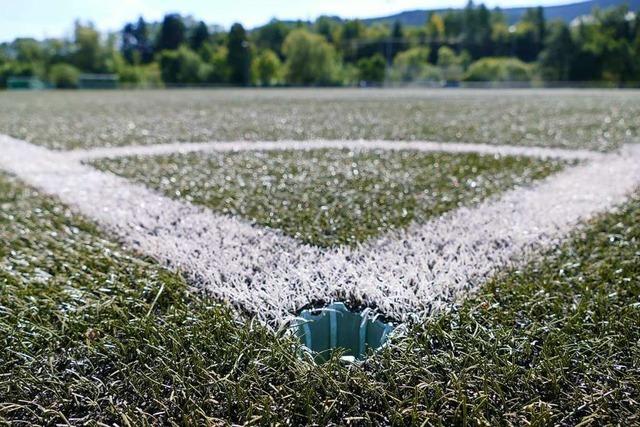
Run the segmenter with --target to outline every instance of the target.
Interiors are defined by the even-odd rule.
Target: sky
[[[37,38],[69,36],[75,19],[90,20],[102,31],[109,31],[121,29],[124,23],[136,20],[138,16],[142,16],[148,21],[159,21],[165,13],[175,12],[201,19],[210,24],[219,24],[227,28],[234,22],[239,22],[249,28],[264,24],[272,18],[313,20],[321,14],[336,15],[346,18],[361,18],[381,16],[412,9],[427,9],[464,6],[468,0],[225,0],[23,0],[0,0],[0,41],[8,41],[18,37],[33,37]],[[568,3],[572,0],[485,0],[485,5],[492,7],[532,6]]]

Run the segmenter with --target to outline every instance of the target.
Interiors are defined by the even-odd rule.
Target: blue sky
[[[379,16],[410,9],[426,9],[444,7],[456,7],[465,5],[467,0],[226,0],[73,0],[0,0],[0,41],[7,41],[19,36],[46,37],[56,37],[70,35],[74,19],[91,20],[101,30],[111,30],[120,29],[125,22],[136,19],[140,14],[149,21],[158,20],[167,12],[178,12],[184,14],[190,14],[211,24],[218,24],[228,27],[234,22],[240,22],[249,27],[256,26],[267,22],[273,17],[284,19],[312,19],[322,14],[328,14],[351,18]],[[558,4],[571,2],[560,0],[488,0],[484,3],[491,7],[498,5],[502,7]]]

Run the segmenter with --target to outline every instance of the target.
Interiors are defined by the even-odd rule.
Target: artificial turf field
[[[0,96],[0,132],[52,148],[61,149],[173,142],[280,140],[339,139],[366,139],[455,141],[497,144],[532,145],[606,150],[635,139],[640,131],[640,107],[636,91],[561,90],[457,90],[397,89],[393,90],[315,89],[247,90],[200,90],[125,92],[82,92],[71,95],[65,91],[48,93],[45,97],[31,93],[11,93]]]
[[[196,289],[198,284],[119,243],[117,238],[58,202],[5,173],[0,174],[0,384],[0,416],[15,424],[300,424],[504,424],[565,425],[640,424],[640,197],[636,191],[615,212],[603,213],[523,265],[506,266],[465,299],[451,303],[447,309],[404,323],[403,332],[360,365],[344,364],[337,354],[325,365],[300,356],[297,343],[283,327],[268,326]],[[182,141],[335,138],[425,139],[612,150],[637,138],[640,99],[636,92],[486,92],[320,91],[190,91],[174,92],[166,103],[156,102],[166,92],[0,94],[0,131],[56,149]],[[500,156],[313,150],[219,154],[199,153],[97,160],[91,163],[176,198],[280,231],[313,246],[358,245],[371,237],[493,197],[515,186],[527,186],[570,166],[571,162]]]
[[[553,160],[543,161],[511,156],[500,157],[480,156],[475,154],[417,153],[409,150],[396,152],[380,150],[357,152],[349,150],[323,150],[301,151],[225,153],[209,155],[201,153],[182,155],[105,159],[95,162],[98,167],[141,182],[172,197],[184,198],[194,203],[208,206],[225,214],[242,216],[258,224],[283,230],[288,234],[307,243],[320,246],[353,245],[387,231],[446,212],[457,206],[476,203],[495,193],[518,184],[523,185],[552,174],[562,168],[563,162]]]

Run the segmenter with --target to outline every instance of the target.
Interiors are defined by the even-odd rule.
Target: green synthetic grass
[[[239,140],[374,139],[455,141],[500,144],[536,145],[607,150],[638,137],[640,130],[640,98],[637,91],[592,90],[434,90],[414,88],[377,90],[325,89],[118,91],[77,91],[25,93],[10,92],[0,93],[0,132],[57,149],[186,141]]]
[[[211,208],[225,214],[238,215],[264,226],[276,228],[307,243],[325,247],[338,244],[353,245],[391,229],[404,227],[415,221],[420,222],[462,205],[470,205],[511,187],[530,183],[560,170],[565,162],[518,157],[501,157],[472,154],[424,153],[412,151],[375,150],[371,151],[324,150],[301,150],[204,154],[196,153],[149,157],[136,157],[99,160],[93,163],[98,167],[141,182],[174,198],[182,198]]]
[[[227,309],[200,295],[189,292],[183,280],[146,260],[137,258],[104,238],[91,224],[0,173],[0,319],[0,419],[20,425],[61,423],[142,425],[150,423],[183,425],[228,423],[301,425],[306,424],[470,424],[567,425],[640,424],[640,196],[633,197],[619,212],[605,216],[532,265],[502,275],[483,287],[479,293],[452,311],[409,327],[406,337],[399,338],[361,366],[339,364],[336,357],[322,366],[296,357],[294,341],[250,321],[238,322]]]

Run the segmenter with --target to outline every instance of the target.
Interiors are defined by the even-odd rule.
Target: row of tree
[[[546,22],[542,8],[529,9],[516,25],[509,25],[499,9],[491,10],[471,2],[463,9],[430,14],[423,27],[403,27],[400,23],[367,25],[360,21],[321,17],[314,22],[289,22],[275,21],[251,31],[236,23],[228,31],[173,14],[166,15],[161,23],[148,24],[141,18],[125,25],[122,31],[102,37],[91,24],[76,23],[73,40],[51,39],[40,41],[24,38],[0,45],[0,87],[11,76],[34,76],[51,82],[58,87],[74,87],[81,73],[116,73],[121,83],[139,86],[218,84],[223,85],[336,85],[366,83],[433,81],[521,81],[535,79],[558,81],[606,81],[618,84],[640,81],[640,16],[630,12],[623,6],[594,12],[571,23]]]

